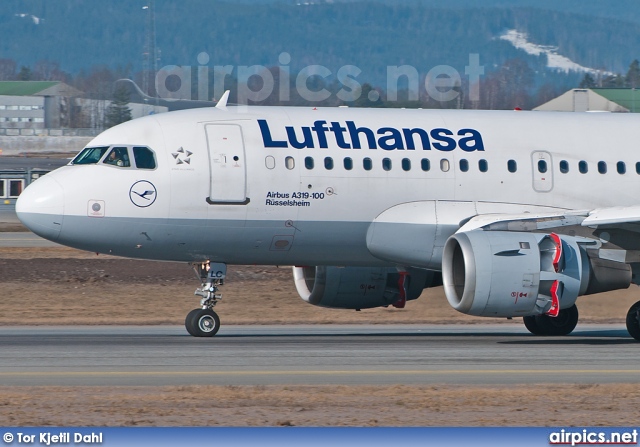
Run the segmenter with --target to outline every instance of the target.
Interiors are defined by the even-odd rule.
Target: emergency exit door
[[[246,193],[246,171],[245,154],[242,131],[240,125],[226,124],[206,124],[205,129],[209,155],[210,177],[210,192],[206,202],[213,204],[245,204],[249,203]]]

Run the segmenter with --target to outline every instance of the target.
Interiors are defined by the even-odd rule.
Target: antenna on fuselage
[[[226,107],[230,92],[229,90],[226,90],[218,102],[215,107],[221,109],[226,109]]]

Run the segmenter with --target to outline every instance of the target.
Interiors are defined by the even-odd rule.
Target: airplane
[[[578,323],[577,297],[637,285],[640,265],[640,206],[637,195],[640,182],[640,153],[634,146],[640,139],[640,117],[632,114],[503,111],[234,106],[227,104],[228,92],[215,107],[176,111],[139,118],[108,129],[91,141],[70,163],[42,177],[25,189],[16,204],[17,217],[33,232],[51,241],[84,250],[132,258],[190,263],[202,281],[195,293],[201,304],[186,316],[185,327],[195,337],[214,337],[221,325],[214,308],[220,300],[228,265],[292,265],[296,290],[304,301],[317,306],[355,310],[384,306],[404,307],[408,301],[417,299],[425,288],[443,285],[450,306],[467,315],[507,318],[522,317],[525,327],[536,336],[569,335]],[[626,325],[631,336],[640,342],[640,300],[627,312]],[[123,167],[106,163],[114,150],[127,156]]]

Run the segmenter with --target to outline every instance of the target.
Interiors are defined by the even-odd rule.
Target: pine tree
[[[17,77],[19,81],[30,81],[32,78],[32,73],[30,68],[25,66],[22,66],[19,73]]]
[[[625,78],[626,83],[628,87],[635,88],[640,87],[640,62],[636,59],[631,63]]]
[[[105,114],[105,123],[107,128],[112,127],[118,124],[128,121],[132,119],[131,110],[128,106],[130,99],[130,95],[128,90],[125,86],[120,86],[115,90],[111,104],[108,107]]]
[[[586,73],[583,78],[579,85],[579,88],[588,89],[596,88],[598,86],[597,85],[594,79],[591,75],[590,73]]]
[[[602,81],[602,87],[609,88],[623,88],[625,85],[625,77],[620,74],[615,74],[617,75],[612,75],[605,77]]]

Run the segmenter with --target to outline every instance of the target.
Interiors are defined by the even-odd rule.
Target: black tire
[[[577,307],[574,304],[572,307],[560,310],[559,315],[555,318],[544,315],[540,315],[535,317],[537,325],[540,331],[540,335],[551,336],[562,336],[570,334],[575,328],[578,322],[579,316]]]
[[[190,312],[186,320],[185,325],[190,334],[196,337],[213,337],[218,331],[220,327],[220,320],[217,314],[212,309],[197,309],[194,311]],[[189,315],[192,317],[189,319]]]
[[[539,335],[537,336],[543,335],[538,325],[536,320],[536,316],[524,316],[523,319],[524,324],[527,330],[534,335]]]
[[[185,327],[190,335],[195,336],[195,334],[193,331],[193,323],[191,323],[191,321],[196,313],[203,309],[194,309],[188,313],[185,319]]]
[[[629,333],[634,339],[640,341],[640,301],[639,301],[632,305],[627,314],[626,319],[626,326]]]

